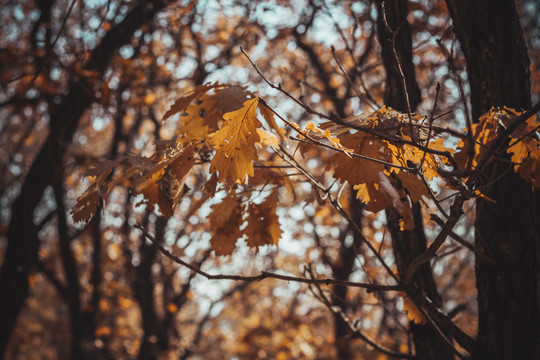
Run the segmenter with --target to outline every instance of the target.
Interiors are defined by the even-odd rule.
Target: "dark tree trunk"
[[[381,47],[383,61],[386,72],[386,83],[384,101],[386,105],[402,112],[414,111],[421,100],[421,95],[419,87],[416,81],[414,65],[412,61],[412,42],[411,29],[407,19],[407,0],[402,0],[377,1],[378,17],[378,36]],[[401,231],[399,224],[399,214],[393,209],[387,209],[388,228],[392,238],[392,244],[399,275],[403,277],[411,262],[418,256],[426,250],[426,240],[423,227],[420,203],[413,203],[414,229]],[[416,324],[410,321],[410,330],[413,337],[416,359],[453,359],[452,350],[441,338],[439,334],[428,324]],[[425,263],[413,280],[414,284],[436,304],[440,307],[441,301],[433,276],[430,263]],[[405,81],[403,82],[401,73],[403,73]],[[396,56],[399,61],[400,68],[396,60]]]
[[[63,158],[75,132],[82,114],[94,102],[94,92],[89,80],[81,77],[71,81],[68,93],[51,115],[50,134],[32,165],[18,197],[13,203],[11,220],[7,236],[8,243],[0,275],[0,358],[3,358],[12,330],[29,293],[28,276],[36,267],[39,242],[36,227],[33,221],[33,213],[46,188],[55,182],[62,167]],[[114,53],[123,45],[129,42],[134,32],[141,26],[153,19],[154,15],[165,7],[169,1],[161,0],[138,2],[126,16],[122,22],[111,29],[94,50],[86,66],[86,70],[95,71],[101,76],[107,67]]]
[[[354,267],[354,263],[362,243],[362,239],[349,227],[348,233],[352,233],[353,239],[352,244],[347,245],[344,238],[340,242],[339,255],[337,261],[329,262],[335,279],[344,280],[349,280]],[[337,357],[344,360],[351,359],[355,357],[351,347],[350,330],[348,325],[343,320],[340,314],[334,314],[334,334]],[[344,286],[333,286],[332,304],[340,308],[344,313],[350,308],[350,304],[347,300],[348,288]],[[360,227],[362,222],[364,205],[355,197],[355,193],[351,185],[351,197],[350,202],[352,215],[355,223]]]
[[[159,328],[160,321],[156,312],[156,306],[154,296],[154,283],[152,275],[152,267],[154,264],[157,252],[157,247],[152,244],[147,244],[145,239],[142,235],[139,249],[141,256],[140,262],[136,269],[136,275],[133,287],[134,294],[141,310],[142,320],[143,335],[138,357],[139,360],[148,360],[157,359],[160,352],[160,348],[157,343],[167,339],[161,339]],[[163,240],[164,233],[167,220],[162,217],[158,217],[156,221],[156,229],[155,240],[161,243]]]
[[[496,203],[477,200],[476,219],[476,245],[493,259],[495,265],[476,257],[476,279],[478,294],[479,317],[478,346],[473,355],[475,359],[540,359],[540,283],[539,270],[540,236],[538,207],[540,196],[531,190],[531,186],[514,173],[506,162],[497,162],[486,167],[484,185],[497,180],[487,188],[486,195],[493,199]],[[493,106],[507,106],[519,109],[525,109],[531,107],[530,96],[529,61],[520,24],[513,0],[500,0],[492,1],[446,0],[454,23],[454,29],[466,59],[471,95],[472,114],[475,121]]]

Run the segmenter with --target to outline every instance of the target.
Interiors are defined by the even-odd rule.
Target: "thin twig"
[[[328,278],[318,279],[310,279],[289,275],[285,275],[263,271],[258,275],[245,276],[230,274],[210,274],[174,255],[161,244],[139,224],[133,225],[142,232],[145,237],[155,246],[159,249],[162,254],[177,263],[210,280],[224,280],[247,281],[260,281],[269,278],[302,283],[313,284],[320,284],[340,286],[364,288],[370,291],[401,291],[402,287],[398,285],[382,285],[347,281]]]
[[[432,259],[435,255],[437,251],[444,242],[460,218],[463,213],[462,206],[466,198],[463,194],[459,194],[456,198],[450,210],[450,216],[435,239],[426,250],[411,262],[406,272],[404,280],[405,284],[409,284],[415,274],[421,266]]]
[[[406,103],[406,107],[410,128],[411,133],[411,137],[414,143],[416,139],[412,117],[411,105],[407,87],[406,80],[401,63],[399,59],[395,45],[396,39],[400,31],[406,23],[406,21],[399,25],[395,31],[391,29],[387,20],[386,13],[385,1],[382,1],[381,8],[382,6],[382,15],[384,24],[387,31],[392,34],[391,47],[394,57],[400,76],[402,90],[404,94],[404,98]]]
[[[348,318],[340,307],[334,306],[328,297],[320,287],[319,284],[310,284],[310,290],[314,296],[330,310],[335,315],[337,315],[341,322],[346,325],[351,333],[350,338],[358,338],[362,340],[372,347],[386,355],[400,359],[412,359],[413,357],[407,354],[399,353],[393,351],[378,343],[365,334],[354,324]],[[312,278],[316,278],[311,267],[306,267],[303,273],[307,273]]]

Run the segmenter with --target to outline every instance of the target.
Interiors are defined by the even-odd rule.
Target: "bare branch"
[[[251,282],[256,281],[260,281],[269,278],[311,284],[320,284],[364,288],[370,291],[401,291],[402,287],[398,285],[384,285],[353,282],[327,278],[319,279],[310,279],[289,275],[285,275],[263,271],[258,275],[245,276],[230,274],[210,274],[193,265],[186,262],[173,254],[162,245],[155,240],[153,236],[148,233],[139,223],[134,226],[141,231],[145,237],[157,247],[161,253],[173,261],[210,280],[224,280],[247,281]]]

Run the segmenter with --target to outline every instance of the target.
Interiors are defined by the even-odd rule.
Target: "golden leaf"
[[[485,114],[481,116],[478,123],[471,126],[471,134],[474,144],[472,147],[469,139],[463,139],[458,144],[459,151],[455,154],[455,159],[463,170],[469,165],[473,170],[497,136],[499,131],[503,130],[514,121],[521,113],[513,109],[505,107],[504,109],[500,109],[492,108]],[[510,145],[506,152],[511,155],[511,159],[514,164],[514,171],[519,174],[522,178],[531,183],[533,187],[540,187],[538,180],[540,173],[540,143],[535,136],[535,132],[538,126],[538,122],[536,116],[531,116],[526,122],[522,124],[511,134]]]
[[[160,182],[165,172],[163,168],[160,171],[156,172],[149,178],[144,178],[135,185],[134,195],[143,194],[143,199],[134,205],[139,206],[145,204],[149,206],[150,210],[154,209],[156,204],[161,214],[168,217],[173,215],[173,211],[172,204],[162,191],[160,189]]]
[[[283,129],[278,127],[278,126],[275,121],[273,112],[272,111],[265,102],[261,101],[259,103],[259,110],[269,126],[276,131],[281,140],[285,140],[285,135],[286,131]]]
[[[188,142],[194,140],[203,140],[209,135],[217,131],[225,113],[231,112],[242,108],[244,102],[249,94],[243,87],[220,85],[214,88],[214,93],[210,94],[206,93],[200,96],[190,105],[185,110],[181,118],[181,125],[178,130],[178,134],[182,137],[182,142]]]
[[[274,136],[268,132],[260,128],[256,130],[259,135],[260,139],[260,143],[265,145],[268,146],[272,146],[276,148],[280,147],[279,146],[279,139]]]
[[[248,182],[246,176],[252,177],[254,173],[252,162],[258,160],[257,151],[255,147],[255,143],[261,140],[257,130],[262,124],[257,118],[257,113],[256,113],[258,98],[254,98],[245,102],[243,108],[232,112],[226,113],[223,118],[229,122],[223,128],[212,135],[208,142],[217,151],[211,162],[210,173],[219,172],[218,177],[220,182],[226,182],[231,185],[237,183],[244,184]]]
[[[514,170],[524,179],[532,183],[533,187],[538,189],[540,186],[540,142],[533,138],[527,138],[518,142],[509,148],[508,152],[512,154],[511,160],[514,164]]]
[[[399,293],[402,295],[404,301],[403,306],[403,311],[405,311],[409,320],[410,321],[416,324],[425,324],[426,320],[422,313],[410,298],[403,293]]]
[[[360,198],[364,203],[368,203],[371,211],[378,211],[385,208],[388,204],[388,202],[378,186],[379,178],[379,172],[385,172],[385,165],[380,163],[356,157],[350,157],[343,153],[338,153],[331,158],[331,162],[337,164],[334,170],[334,177],[347,181],[357,190],[357,198]],[[343,145],[354,150],[355,153],[375,159],[380,160],[386,160],[390,155],[388,150],[378,139],[360,132],[352,135],[344,135],[342,138]]]

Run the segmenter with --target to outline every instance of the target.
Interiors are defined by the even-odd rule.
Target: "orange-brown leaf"
[[[100,197],[97,188],[93,187],[94,188],[89,189],[79,197],[77,198],[77,202],[75,206],[71,211],[72,216],[74,222],[88,222],[91,218],[96,209],[100,204]]]
[[[281,139],[281,140],[285,140],[285,135],[286,131],[278,126],[274,118],[274,115],[272,111],[265,102],[260,102],[259,105],[259,110],[269,126],[276,131],[276,132]]]
[[[403,299],[404,300],[403,307],[403,311],[405,311],[409,320],[410,321],[416,324],[425,324],[426,320],[422,313],[414,303],[409,297],[402,293]]]
[[[261,140],[257,130],[262,124],[257,118],[257,113],[256,113],[258,98],[254,98],[245,102],[243,108],[224,115],[224,119],[229,122],[209,139],[208,143],[213,146],[216,151],[215,155],[211,162],[210,173],[218,171],[220,182],[226,182],[231,185],[236,183],[245,184],[248,176],[252,177],[254,173],[252,162],[258,160],[257,149],[256,151],[255,143]]]
[[[176,100],[174,104],[170,108],[164,115],[163,120],[165,120],[170,117],[178,113],[180,113],[186,110],[193,100],[209,91],[208,90],[221,86],[217,83],[212,84],[208,83],[203,85],[198,86],[193,90]]]
[[[208,218],[209,218],[210,225],[213,230],[213,235],[210,241],[212,249],[216,252],[217,255],[229,255],[233,252],[237,240],[243,236],[240,227],[243,222],[243,206],[234,195],[229,195],[223,199],[222,202],[211,206],[212,210]]]
[[[222,85],[214,89],[214,94],[204,94],[200,96],[186,109],[181,118],[181,125],[178,130],[178,134],[182,137],[182,142],[188,142],[194,140],[203,140],[209,135],[217,131],[225,113],[231,112],[242,108],[244,102],[249,94],[243,87],[237,86],[228,86]]]
[[[279,225],[278,217],[275,212],[276,211],[278,196],[276,191],[275,191],[266,198],[264,202],[259,205],[253,203],[249,205],[247,211],[248,215],[247,220],[247,226],[244,231],[247,237],[246,240],[248,246],[257,248],[266,245],[276,245],[278,242],[282,232]]]

